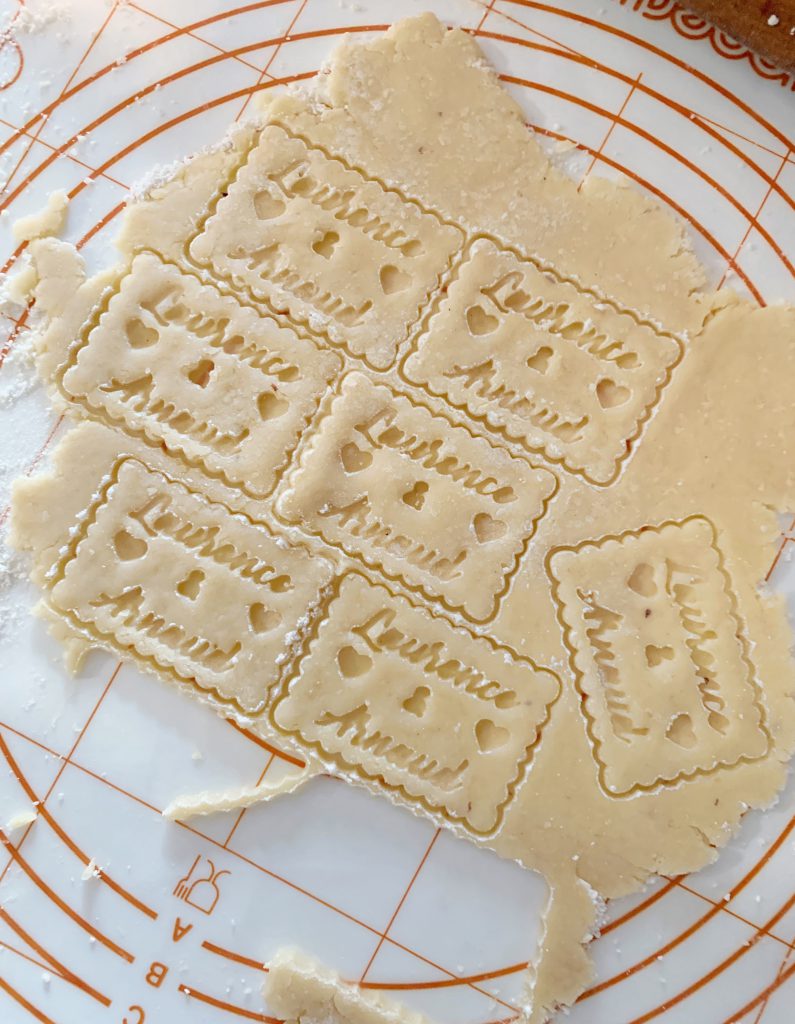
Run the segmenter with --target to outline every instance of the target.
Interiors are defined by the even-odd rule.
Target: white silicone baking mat
[[[1,839],[0,870],[0,1022],[173,1024],[272,1019],[261,999],[262,963],[282,944],[297,944],[369,988],[386,990],[445,1024],[514,1021],[524,965],[535,952],[546,889],[539,879],[346,784],[323,778],[274,805],[172,825],[159,812],[176,795],[277,777],[287,764],[280,752],[250,738],[203,707],[110,656],[94,656],[78,679],[68,678],[43,624],[28,614],[35,597],[18,562],[4,553],[0,585],[0,825],[39,800],[37,822]],[[14,218],[40,208],[50,190],[64,187],[72,198],[67,231],[94,270],[104,263],[130,186],[154,165],[169,163],[217,139],[231,121],[244,115],[255,92],[310,78],[344,32],[363,34],[427,8],[474,33],[541,140],[574,174],[624,175],[682,218],[714,284],[724,280],[763,303],[795,298],[795,155],[786,130],[795,128],[795,82],[667,0],[493,0],[488,5],[462,0],[263,0],[242,4],[235,0],[0,0],[0,264],[12,271],[21,258],[9,231]],[[642,894],[610,905],[603,935],[592,947],[597,978],[568,1017],[577,1024],[792,1024],[795,1017],[795,786],[792,782],[774,810],[751,814],[716,864],[694,876],[660,879]],[[32,376],[26,353],[27,315],[0,317],[0,520],[5,520],[12,477],[36,469],[62,431]],[[785,522],[770,585],[795,593],[791,523]],[[81,879],[91,859],[104,869],[102,878]]]

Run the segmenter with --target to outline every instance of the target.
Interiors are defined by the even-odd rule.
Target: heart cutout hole
[[[526,361],[526,365],[530,368],[541,374],[545,374],[549,368],[553,355],[553,349],[548,346],[542,346],[530,357]]]
[[[354,647],[347,645],[340,649],[337,656],[337,660],[341,671],[344,676],[348,678],[355,678],[362,675],[372,667],[373,662],[369,655],[358,652]]]
[[[415,689],[413,694],[402,703],[402,709],[419,718],[423,716],[427,710],[428,702],[431,692],[427,686],[421,685]]]
[[[140,318],[136,317],[128,320],[125,325],[125,332],[128,342],[133,349],[140,349],[150,347],[159,340],[159,334],[157,330],[151,327],[146,326]]]
[[[603,409],[607,409],[617,407],[622,405],[630,398],[630,392],[628,388],[622,385],[617,384],[612,380],[608,378],[603,378],[596,384],[596,394],[599,402]]]
[[[689,714],[683,713],[676,716],[670,724],[665,734],[667,739],[681,747],[688,749],[692,748],[697,742],[697,738],[693,726],[692,720]]]
[[[325,259],[329,259],[333,253],[340,238],[339,234],[334,231],[328,231],[317,241],[312,246],[313,251]]]
[[[268,220],[279,216],[284,212],[286,207],[284,201],[265,190],[256,193],[254,197],[253,202],[255,213],[260,220]]]
[[[498,749],[504,745],[508,740],[510,736],[509,730],[505,727],[499,726],[489,719],[482,719],[477,722],[475,729],[476,740],[481,751],[485,753]]]
[[[128,561],[140,558],[148,551],[148,545],[146,541],[140,538],[134,536],[126,530],[122,530],[116,533],[113,543],[115,551],[119,558],[124,561]]]
[[[402,502],[417,510],[421,510],[424,504],[429,485],[423,481],[418,481],[411,489],[402,496]]]
[[[287,401],[279,397],[274,392],[265,392],[259,396],[257,404],[258,411],[262,420],[272,420],[281,416],[287,411],[288,405]]]
[[[268,632],[277,627],[282,622],[282,617],[279,612],[268,608],[261,602],[255,602],[249,606],[249,620],[252,630],[256,633],[260,634]]]
[[[664,662],[671,661],[674,657],[674,649],[670,646],[659,646],[652,644],[648,644],[645,649],[645,655],[647,663],[649,667],[656,667]]]
[[[477,513],[473,519],[472,524],[478,542],[484,544],[498,540],[507,532],[507,526],[503,521],[494,518],[487,513]]]
[[[654,568],[649,564],[644,562],[637,565],[628,579],[627,582],[628,587],[640,596],[648,598],[652,597],[656,594],[658,589],[654,579]]]
[[[475,336],[481,336],[489,334],[496,330],[499,322],[497,318],[487,313],[481,305],[473,305],[467,310],[466,315],[467,325],[471,334]]]
[[[177,586],[177,593],[189,600],[195,600],[199,593],[202,584],[205,578],[205,573],[201,570],[192,570]]]
[[[203,359],[187,373],[188,379],[194,384],[201,388],[205,388],[209,382],[213,371],[215,367],[215,363],[209,359]]]
[[[397,293],[406,289],[411,282],[410,276],[393,265],[385,265],[380,272],[380,282],[382,290],[386,296]]]
[[[371,452],[361,450],[354,442],[349,442],[342,447],[340,451],[340,456],[343,467],[346,472],[351,474],[359,472],[368,467],[372,462],[373,457]]]

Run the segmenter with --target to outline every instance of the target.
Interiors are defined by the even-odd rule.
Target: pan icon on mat
[[[209,916],[215,908],[220,897],[220,890],[218,886],[218,878],[231,873],[227,870],[216,870],[214,862],[197,854],[190,869],[177,883],[172,894],[187,904]],[[201,861],[208,866],[207,868],[200,866]]]

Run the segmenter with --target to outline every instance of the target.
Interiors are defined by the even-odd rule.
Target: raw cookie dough
[[[371,992],[362,991],[354,985],[342,982],[337,974],[318,962],[297,950],[283,949],[270,961],[264,990],[270,1008],[289,1024],[432,1024],[429,1018],[398,1003]]]
[[[638,890],[651,874],[688,872],[714,859],[746,809],[774,801],[795,742],[795,679],[783,599],[759,590],[778,534],[777,514],[795,508],[794,310],[779,306],[757,309],[727,292],[709,293],[680,226],[640,194],[589,178],[581,192],[549,164],[470,37],[426,16],[401,23],[371,43],[342,45],[313,94],[285,93],[262,106],[264,126],[246,125],[128,210],[119,244],[122,263],[72,290],[46,287],[80,270],[48,249],[38,275],[51,320],[39,339],[39,368],[60,408],[83,421],[58,446],[50,472],[17,484],[12,525],[17,546],[32,549],[45,612],[74,652],[107,645],[300,755],[312,771],[332,771],[543,874],[552,890],[539,957],[527,976],[526,1019],[536,1023],[583,991],[592,971],[583,947],[595,931],[599,900]]]

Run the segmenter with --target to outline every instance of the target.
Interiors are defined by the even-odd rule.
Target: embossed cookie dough
[[[371,42],[343,44],[311,96],[284,93],[262,107],[265,126],[240,127],[216,153],[199,157],[128,212],[119,243],[123,263],[75,288],[59,288],[57,251],[34,253],[50,322],[39,339],[39,367],[61,409],[83,421],[56,450],[51,472],[17,484],[13,517],[15,543],[32,550],[48,616],[72,645],[108,645],[308,760],[544,874],[552,892],[539,956],[527,976],[525,1017],[535,1023],[577,996],[591,976],[584,944],[596,929],[598,899],[636,891],[651,874],[691,871],[712,860],[748,807],[769,805],[781,787],[795,739],[795,677],[783,600],[760,589],[778,534],[777,513],[795,509],[794,312],[780,305],[757,309],[726,292],[710,293],[679,225],[633,191],[589,178],[581,191],[549,165],[471,38],[426,16],[403,23]]]

